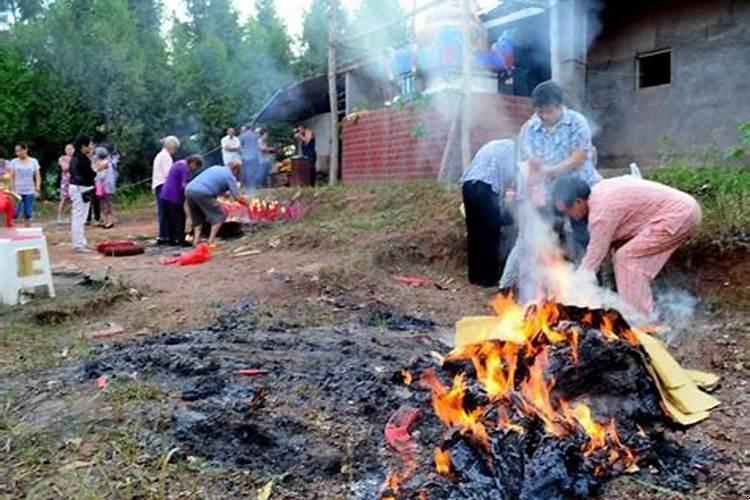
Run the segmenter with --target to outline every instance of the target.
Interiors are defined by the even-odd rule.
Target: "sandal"
[[[110,229],[114,227],[114,224],[112,223],[104,225],[100,226],[104,229]]]

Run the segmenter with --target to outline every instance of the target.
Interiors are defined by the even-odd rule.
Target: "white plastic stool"
[[[20,293],[23,289],[43,286],[47,288],[50,297],[54,297],[55,295],[50,263],[46,240],[41,228],[0,229],[0,302],[9,305],[17,305],[20,298]],[[27,276],[19,276],[18,255],[20,251],[39,251],[39,258],[33,261],[33,272]]]

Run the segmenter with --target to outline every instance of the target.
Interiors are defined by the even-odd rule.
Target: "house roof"
[[[327,76],[321,75],[309,79],[296,82],[276,92],[266,103],[254,119],[255,124],[264,124],[278,122],[299,122],[316,115],[329,112],[330,108]]]
[[[328,113],[330,109],[328,82],[327,74],[322,74],[307,79],[295,82],[278,91],[269,99],[255,116],[253,120],[254,124],[263,124],[284,122],[295,123],[303,121],[319,114]],[[337,69],[337,88],[340,93],[344,86],[343,75],[371,63],[377,59],[369,57],[342,63]]]

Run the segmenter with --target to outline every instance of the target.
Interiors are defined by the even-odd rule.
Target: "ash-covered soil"
[[[429,351],[446,351],[447,347],[431,338],[432,321],[372,310],[362,322],[340,327],[298,329],[284,323],[262,329],[243,319],[253,312],[251,302],[220,318],[217,324],[207,329],[166,333],[140,342],[103,346],[96,358],[79,369],[77,376],[90,382],[104,374],[110,379],[137,376],[155,383],[174,394],[167,433],[180,449],[173,461],[199,457],[220,468],[249,470],[259,478],[277,478],[287,498],[377,498],[387,471],[383,430],[389,417],[398,408],[407,404],[429,408],[429,391],[406,385],[401,370],[407,365],[414,370],[436,364]],[[433,418],[431,428],[436,442],[442,426]],[[268,373],[241,375],[238,370],[259,369]],[[154,435],[142,437],[145,441],[165,438]],[[425,450],[425,463],[431,463],[430,450]]]
[[[211,328],[166,333],[137,342],[101,346],[91,361],[80,367],[74,376],[90,383],[104,374],[111,382],[119,377],[136,377],[158,385],[173,396],[169,402],[168,423],[162,433],[143,431],[142,442],[172,442],[180,450],[171,456],[173,461],[201,458],[217,469],[250,471],[259,481],[273,477],[279,485],[275,498],[379,498],[387,475],[404,471],[403,455],[388,447],[383,432],[391,416],[399,409],[418,409],[419,417],[410,428],[414,446],[410,448],[416,464],[398,498],[416,498],[429,491],[429,498],[507,498],[508,488],[496,488],[476,496],[483,488],[438,476],[434,469],[433,451],[448,435],[432,411],[429,390],[419,387],[419,377],[425,370],[440,369],[435,352],[446,353],[450,348],[437,340],[431,320],[405,316],[381,309],[367,311],[359,322],[337,327],[301,328],[282,323],[259,328],[253,318],[254,303],[249,302],[221,316]],[[669,459],[673,474],[667,477],[649,475],[649,481],[687,492],[704,479],[709,456],[684,449],[657,434],[650,448],[652,453],[641,473],[644,478],[654,469],[648,465]],[[466,449],[465,459],[455,456],[464,480],[471,476],[485,481],[497,474],[473,474],[482,458]],[[629,381],[611,381],[616,387],[637,387],[640,381],[622,369],[617,374],[632,377]],[[581,365],[603,369],[608,362],[604,356]],[[657,411],[656,401],[639,399],[650,415]],[[585,490],[592,494],[607,491],[600,486]],[[596,355],[596,349],[586,349],[584,341],[582,352]],[[520,455],[528,443],[516,442]],[[558,375],[565,371],[565,363],[559,363]],[[557,361],[571,356],[560,351]],[[609,380],[603,375],[596,387]],[[459,452],[462,442],[453,440]],[[534,473],[521,470],[516,475]],[[410,382],[404,370],[414,377]],[[562,379],[559,389],[566,389]]]

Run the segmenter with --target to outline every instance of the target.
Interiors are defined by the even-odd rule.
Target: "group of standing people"
[[[105,228],[113,228],[113,199],[117,178],[116,167],[117,157],[110,155],[106,148],[101,147],[95,148],[91,139],[87,136],[81,136],[72,144],[66,145],[64,153],[58,160],[60,171],[60,200],[57,213],[57,222],[61,225],[64,208],[69,201],[72,206],[71,229],[74,250],[82,252],[90,251],[86,242],[83,227],[90,216],[92,202],[96,199],[101,209],[101,226]],[[2,160],[0,164],[0,190],[13,195],[17,200],[15,204],[14,218],[23,218],[25,227],[29,227],[33,218],[35,200],[40,195],[42,187],[41,167],[38,161],[30,155],[28,146],[24,143],[17,143],[14,149],[15,158],[9,162]]]
[[[103,146],[93,147],[93,153],[91,157],[92,164],[96,173],[94,184],[95,189],[87,217],[89,225],[94,219],[102,228],[109,229],[114,226],[113,202],[117,181],[117,166],[119,159],[118,155],[112,154]],[[60,188],[59,195],[60,199],[57,211],[57,223],[62,225],[64,209],[67,202],[72,202],[69,191],[70,181],[70,162],[75,151],[73,144],[67,144],[64,153],[58,160],[58,165],[60,169]]]
[[[112,199],[115,189],[117,175],[115,168],[116,161],[111,158],[106,148],[102,147],[96,147],[92,139],[86,135],[78,137],[72,145],[73,153],[65,159],[61,159],[60,166],[63,173],[61,183],[61,199],[66,193],[72,204],[71,217],[71,232],[73,249],[80,253],[89,253],[93,251],[87,242],[85,235],[85,228],[94,200],[98,198],[103,216],[102,227],[110,229],[113,225]],[[71,150],[66,147],[66,153]],[[60,206],[64,206],[64,200]]]
[[[238,137],[234,128],[228,128],[226,136],[222,138],[221,143],[222,160],[224,165],[228,166],[231,160],[239,160],[242,165],[242,173],[243,185],[249,189],[258,189],[267,186],[267,179],[273,165],[275,149],[268,144],[268,132],[262,128],[254,128],[249,123],[242,127],[240,135]]]
[[[564,105],[564,93],[558,85],[550,81],[538,85],[532,93],[533,115],[521,129],[517,142],[508,139],[490,142],[479,150],[461,179],[468,237],[469,281],[480,286],[520,287],[525,279],[525,265],[536,265],[526,261],[534,243],[533,229],[519,216],[518,205],[525,204],[558,232],[560,242],[569,248],[568,258],[578,264],[580,272],[593,276],[612,249],[617,291],[627,303],[644,315],[652,315],[654,306],[650,285],[670,256],[701,222],[701,212],[698,203],[690,196],[667,186],[631,176],[603,179],[596,168],[596,150],[593,145],[589,126],[584,116]],[[500,246],[504,227],[518,222],[519,235],[503,269],[500,260]]]
[[[238,184],[243,181],[243,160],[241,155],[224,157],[225,165],[215,165],[201,171],[204,162],[201,156],[193,155],[181,160],[173,161],[180,146],[180,140],[174,136],[168,136],[162,140],[162,150],[154,157],[152,179],[152,189],[156,198],[158,225],[157,245],[181,246],[198,245],[202,239],[204,226],[209,226],[208,244],[214,244],[226,216],[219,203],[218,197],[228,192],[235,199],[244,202],[240,194]],[[235,153],[236,138],[231,128],[230,141],[227,141],[230,153]],[[189,215],[192,228],[192,243],[187,241],[187,215]]]

